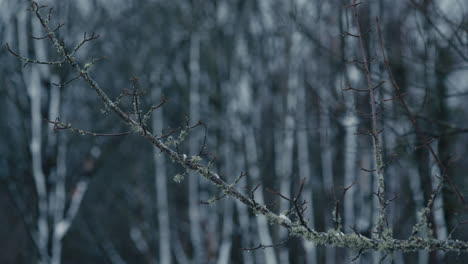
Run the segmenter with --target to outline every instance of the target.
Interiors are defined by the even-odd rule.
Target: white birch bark
[[[47,149],[50,155],[56,155],[56,161],[57,167],[52,170],[50,175],[54,180],[54,188],[49,197],[49,213],[52,218],[53,224],[52,246],[51,263],[56,264],[61,263],[62,247],[62,239],[67,230],[58,230],[59,225],[63,219],[65,210],[66,197],[65,182],[67,170],[66,163],[67,145],[66,138],[66,134],[56,135],[58,134],[48,133]],[[49,103],[49,120],[55,120],[55,118],[59,117],[61,104],[61,91],[59,87],[51,84],[50,86]],[[33,23],[33,35],[40,35],[42,31],[38,23]],[[51,78],[51,83],[60,83],[59,77],[54,75],[49,78]],[[37,55],[39,60],[46,60],[45,51]],[[46,76],[50,75],[47,66],[42,75]],[[36,46],[37,50],[45,49],[45,46]],[[53,125],[49,125],[49,131],[52,131]],[[56,147],[58,145],[56,154],[52,152]]]
[[[333,171],[332,158],[332,146],[330,141],[331,133],[331,128],[329,112],[329,107],[326,103],[326,99],[330,95],[323,89],[327,89],[324,87],[319,87],[318,92],[320,99],[319,113],[320,127],[319,131],[321,160],[323,191],[326,196],[330,198],[330,195],[334,187]],[[331,247],[326,247],[326,264],[331,264],[335,263],[336,253],[336,249]],[[331,228],[333,224],[330,212],[329,214],[325,213],[325,223],[328,228]]]
[[[200,210],[199,178],[195,173],[191,172],[188,179],[189,189],[189,210],[190,234],[194,255],[194,263],[203,263],[205,255],[205,250],[202,233]],[[199,87],[200,77],[199,53],[200,45],[200,36],[194,31],[191,36],[190,43],[189,67],[190,73],[190,120],[197,123],[200,119],[200,91]],[[191,131],[191,136],[189,144],[189,150],[191,155],[195,155],[199,152],[201,145],[200,134],[198,129]]]
[[[260,174],[260,170],[258,167],[258,152],[254,132],[252,127],[248,127],[245,132],[245,142],[246,154],[248,170],[248,174],[254,184],[261,183]],[[258,236],[262,245],[271,245],[273,244],[268,222],[265,216],[255,216],[257,224],[257,230]],[[278,263],[275,254],[274,248],[267,248],[263,250],[265,263],[272,264]],[[263,192],[262,188],[258,188],[254,194],[254,197],[257,202],[264,205],[264,199]]]
[[[37,65],[32,65],[27,69],[23,69],[23,78],[27,86],[27,90],[30,101],[31,129],[31,137],[30,148],[32,163],[32,172],[37,198],[38,213],[36,225],[37,230],[34,236],[39,253],[39,263],[49,263],[48,247],[49,235],[48,210],[48,199],[46,181],[42,166],[42,119],[41,110],[42,90],[40,78],[40,72]],[[17,17],[18,31],[18,44],[20,52],[26,56],[28,55],[29,45],[29,40],[27,30],[27,24],[28,18],[26,12],[19,12]]]
[[[346,188],[356,183],[358,174],[357,165],[357,160],[358,152],[357,148],[358,144],[358,137],[356,134],[359,121],[356,112],[355,93],[346,93],[344,102],[346,106],[346,113],[341,122],[345,130],[344,153],[344,187]],[[343,201],[344,213],[344,232],[351,232],[356,225],[356,211],[359,206],[356,202],[356,192],[359,187],[357,186],[353,186],[347,190]],[[344,68],[344,73],[340,76],[338,84],[340,89],[341,89],[351,82],[352,79],[356,79],[356,76]],[[344,34],[344,28],[349,28],[346,10],[340,10],[339,14],[340,26],[339,24],[340,33]],[[347,43],[344,38],[341,42],[341,58],[343,61],[347,59],[348,53],[348,47],[356,43]],[[350,250],[347,250],[347,259],[351,258]]]
[[[86,179],[80,180],[75,187],[67,211],[65,206],[67,199],[65,186],[67,173],[66,162],[67,147],[64,135],[60,135],[60,142],[57,135],[47,134],[48,139],[45,148],[42,142],[44,137],[42,133],[44,123],[42,113],[42,107],[45,89],[41,85],[41,79],[50,78],[51,83],[60,83],[58,76],[51,76],[49,68],[33,64],[23,70],[23,78],[27,86],[28,95],[30,100],[31,130],[31,137],[30,148],[32,160],[32,173],[37,196],[38,215],[34,237],[39,253],[39,263],[61,264],[62,240],[68,231],[77,213],[84,195],[87,189],[88,183]],[[29,56],[30,35],[38,36],[44,33],[36,20],[30,20],[32,33],[27,32],[28,15],[21,11],[17,16],[18,30],[18,44],[21,55]],[[55,119],[60,114],[60,88],[54,86],[50,87],[49,105],[49,119]],[[48,61],[44,41],[33,41],[32,45],[33,49],[33,57],[42,61]],[[57,166],[51,169],[50,175],[45,175],[42,166],[44,152],[55,156]],[[49,178],[50,186],[46,186]],[[53,152],[56,147],[57,153]]]
[[[245,132],[251,124],[247,124],[240,119],[241,115],[247,115],[251,114],[251,109],[252,105],[250,97],[250,87],[248,84],[248,78],[243,77],[246,73],[242,71],[242,66],[250,64],[249,58],[243,36],[239,34],[236,38],[235,56],[239,59],[239,65],[234,64],[231,66],[230,79],[227,90],[229,91],[228,97],[232,99],[228,105],[229,115],[232,115],[232,119],[230,120],[232,127],[237,128],[232,131],[233,143],[237,146],[245,146]],[[249,215],[249,209],[243,204],[236,200],[235,204],[238,214],[238,220],[242,231],[241,242],[246,247],[250,246],[256,235],[253,234],[252,230],[256,230]],[[238,168],[245,171],[245,167],[249,173],[249,166],[246,163],[246,156],[247,148],[241,147],[239,151],[235,156],[235,160]],[[243,263],[250,264],[254,263],[253,255],[251,252],[243,251]],[[250,174],[248,173],[247,174],[246,178],[250,178]],[[235,173],[240,173],[239,171]]]
[[[226,124],[223,130],[224,138],[225,142],[223,144],[223,156],[225,157],[224,168],[226,175],[235,175],[240,172],[243,156],[241,153],[236,153],[234,146],[240,142],[241,142],[241,133],[242,125],[239,121],[238,112],[237,110],[239,105],[236,99],[240,97],[235,94],[240,90],[236,88],[239,72],[239,65],[235,59],[230,66],[230,80],[222,86],[223,88],[222,94],[226,100],[226,111],[225,116]],[[232,243],[234,202],[230,199],[223,199],[223,215],[222,236],[220,250],[217,262],[219,264],[226,264],[230,262]],[[243,237],[249,235],[248,226],[242,226],[244,223],[241,222],[241,229],[245,230]],[[236,45],[239,45],[239,41],[236,41]],[[243,215],[242,217],[248,217],[248,215]]]
[[[241,243],[244,245],[249,246],[253,240],[253,236],[255,236],[251,230],[255,230],[248,211],[249,210],[245,205],[240,202],[236,200],[235,204],[236,206],[241,232],[242,230]],[[254,263],[253,256],[251,252],[243,251],[243,263],[250,264]],[[240,168],[245,168],[244,154],[238,156],[238,160],[236,159],[239,165],[237,166]],[[246,126],[238,122],[239,132],[244,135],[243,131],[246,131]],[[242,139],[243,141],[242,135],[234,142],[239,145],[243,145]],[[249,174],[247,174],[247,177],[250,177]]]
[[[32,170],[37,196],[38,213],[36,241],[37,240],[40,253],[41,263],[47,263],[49,258],[47,249],[49,238],[48,208],[46,181],[42,166],[42,143],[41,139],[42,135],[42,129],[41,124],[42,120],[41,111],[41,100],[42,92],[41,90],[39,72],[37,67],[32,67],[28,89],[31,105],[31,137],[30,148],[32,160]]]
[[[221,241],[221,245],[219,249],[219,254],[217,260],[217,264],[226,264],[230,263],[231,250],[232,244],[233,220],[233,200],[226,197],[222,200],[223,202],[223,217]],[[232,127],[232,122],[228,122],[228,125],[224,128],[225,140],[226,141],[223,145],[223,156],[227,159],[232,156],[233,152],[232,146],[229,135]],[[226,160],[224,167],[226,175],[236,175],[231,164],[233,160]],[[228,114],[227,116],[228,120],[233,116]]]
[[[154,177],[157,209],[158,231],[158,249],[159,254],[158,263],[164,264],[168,264],[172,262],[171,255],[171,239],[170,220],[168,196],[168,191],[167,193],[168,186],[167,182],[166,157],[155,147],[153,150],[155,170]],[[161,108],[154,111],[152,117],[152,130],[157,134],[163,130],[164,122]],[[155,103],[161,100],[162,96],[161,89],[156,82],[159,78],[159,73],[154,73],[151,77],[152,88],[154,87],[152,91],[152,102]]]
[[[260,171],[258,167],[258,157],[257,146],[255,140],[254,131],[253,127],[249,127],[246,131],[245,139],[247,163],[249,174],[254,184],[261,183],[260,175]],[[260,23],[263,30],[272,30],[275,24],[274,16],[272,10],[272,2],[263,0],[259,2],[259,11]],[[260,240],[263,245],[272,245],[272,240],[269,228],[268,223],[265,217],[261,216],[256,218],[257,224],[257,229]],[[275,250],[272,248],[268,248],[264,250],[264,255],[266,263],[273,264],[277,264],[277,259],[275,255]],[[264,203],[263,192],[260,188],[256,191],[255,196],[256,200],[260,203]],[[285,191],[283,190],[288,187],[285,184],[281,184],[280,191]],[[271,64],[275,64],[273,56],[271,57]],[[275,153],[275,159],[278,161],[278,153]],[[278,130],[274,133],[277,134]],[[278,135],[275,135],[276,138]]]
[[[52,254],[51,263],[55,264],[59,264],[61,259],[62,245],[60,236],[56,229],[62,219],[65,208],[66,194],[65,185],[66,169],[66,155],[67,149],[65,140],[62,139],[58,147],[57,160],[57,167],[55,171],[56,182],[54,191],[51,198],[50,209],[53,215],[54,229],[52,240]],[[51,94],[51,105],[57,104],[53,102],[60,99],[54,97],[60,94]],[[62,135],[61,138],[65,139],[65,135]],[[54,139],[55,143],[58,140]],[[49,107],[53,108],[54,106]]]
[[[328,106],[325,99],[331,96],[323,89],[327,89],[324,87],[319,87],[318,90],[319,95],[322,101],[320,103],[320,112],[319,116],[320,122],[320,131],[319,129],[320,144],[321,162],[322,168],[323,188],[326,193],[330,193],[334,187],[333,171],[332,158],[332,148],[330,140],[331,136],[330,117]]]
[[[356,168],[357,144],[357,137],[355,133],[357,129],[358,120],[354,113],[353,109],[350,107],[342,121],[342,125],[343,125],[345,129],[344,163],[344,187],[347,188],[353,185],[356,181],[356,176],[357,172]],[[356,186],[347,189],[344,199],[344,232],[350,232],[353,230],[351,228],[355,226],[355,196]],[[352,101],[349,106],[354,106],[354,100],[350,99]],[[350,98],[354,98],[351,95]]]
[[[291,33],[291,41],[289,53],[289,62],[287,88],[285,116],[283,127],[283,131],[279,129],[279,136],[276,132],[275,156],[277,159],[277,171],[280,181],[280,193],[287,197],[291,197],[291,182],[293,179],[292,171],[293,167],[293,158],[294,136],[296,125],[295,119],[297,99],[296,95],[299,83],[299,78],[298,74],[299,70],[300,62],[302,39],[301,35],[296,30]],[[289,251],[287,247],[280,247],[280,263],[289,263]],[[280,199],[280,211],[283,212],[287,211],[291,206],[290,202],[284,199]],[[286,240],[288,236],[287,230],[284,229],[280,229],[279,238],[282,241]]]
[[[311,170],[310,161],[309,142],[307,134],[306,117],[307,119],[306,98],[306,93],[304,85],[299,85],[297,95],[297,122],[305,127],[304,128],[300,127],[296,130],[296,134],[298,157],[298,161],[299,179],[305,179],[303,192],[301,198],[307,202],[307,210],[304,215],[305,220],[308,221],[309,228],[314,229],[315,224],[314,217],[315,213],[314,211],[313,192],[314,176]],[[306,256],[306,263],[317,263],[317,247],[311,242],[304,239],[302,243],[304,248]]]

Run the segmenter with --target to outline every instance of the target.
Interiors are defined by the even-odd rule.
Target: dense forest
[[[0,0],[0,125],[0,263],[37,263],[44,264],[77,263],[194,263],[264,263],[468,263],[468,177],[468,105],[468,2],[457,0],[406,0],[400,1],[308,0],[227,0],[127,1],[121,0],[37,1]]]

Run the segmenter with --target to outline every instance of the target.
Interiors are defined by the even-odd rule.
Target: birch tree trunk
[[[67,148],[66,135],[55,135],[47,134],[47,144],[44,148],[43,141],[46,136],[42,134],[44,119],[42,112],[43,99],[47,96],[45,87],[42,87],[41,79],[50,79],[50,83],[60,83],[59,77],[51,74],[49,68],[34,64],[23,70],[23,78],[26,84],[30,103],[31,126],[31,137],[30,148],[32,164],[32,171],[35,189],[37,194],[37,206],[38,210],[35,234],[33,236],[39,255],[39,263],[61,264],[62,240],[69,230],[80,206],[88,185],[88,179],[80,179],[74,188],[67,207],[66,182],[67,166]],[[31,20],[31,34],[27,31],[28,15],[20,11],[17,16],[18,30],[18,44],[20,52],[27,56],[29,52],[30,35],[36,36],[44,34],[38,21]],[[61,105],[61,87],[51,86],[49,99],[48,118],[53,119],[59,117]],[[48,61],[44,41],[32,41],[33,57],[43,61]],[[45,174],[43,167],[44,154],[51,155],[56,161],[56,167],[51,168],[49,176]]]
[[[195,173],[191,172],[188,179],[189,189],[189,208],[190,234],[194,255],[194,263],[203,263],[205,256],[205,250],[202,232],[200,209],[199,178]],[[192,32],[190,42],[190,52],[189,61],[190,79],[189,83],[190,89],[190,120],[197,123],[200,119],[200,91],[199,87],[200,77],[200,66],[199,57],[200,41],[199,34],[195,32]],[[201,145],[201,138],[199,130],[192,130],[189,145],[189,151],[191,155],[195,155],[199,152]]]
[[[31,131],[32,129],[30,148],[32,160],[33,175],[37,196],[38,213],[36,238],[38,245],[41,260],[40,263],[48,263],[49,259],[48,250],[49,233],[48,214],[48,210],[46,181],[42,166],[42,144],[41,140],[42,134],[41,121],[42,123],[41,108],[41,100],[42,92],[41,90],[39,72],[37,67],[32,67],[28,89],[31,105]]]
[[[347,92],[345,102],[346,108],[346,112],[343,119],[341,121],[345,131],[344,148],[344,187],[346,188],[357,182],[357,178],[358,172],[357,168],[358,144],[358,136],[355,134],[358,127],[359,120],[356,114],[356,110],[355,93],[348,94]],[[359,186],[353,186],[346,191],[345,197],[343,202],[344,206],[344,232],[351,232],[356,225],[356,191]],[[347,15],[346,10],[340,9],[339,16],[340,21],[339,28],[341,34],[344,34],[345,30],[350,27]],[[351,82],[351,80],[354,76],[343,66],[343,75],[339,76],[341,89]],[[340,44],[341,50],[341,57],[342,61],[346,61],[348,54],[348,48],[353,46],[354,43],[347,43],[343,37]],[[351,257],[348,253],[348,259]]]
[[[305,180],[305,183],[302,197],[306,202],[307,210],[305,213],[305,217],[308,221],[309,227],[314,230],[315,223],[314,219],[315,215],[313,197],[313,186],[317,180],[314,174],[312,174],[310,158],[309,145],[307,121],[306,120],[308,116],[306,105],[307,105],[305,86],[303,83],[302,85],[298,85],[297,100],[297,115],[298,129],[296,129],[296,134],[298,157],[298,164],[299,178]],[[311,242],[304,239],[302,243],[306,254],[306,263],[317,263],[317,251],[316,246]],[[299,127],[299,124],[303,124],[304,127]]]
[[[348,110],[345,116],[342,121],[342,125],[343,125],[345,129],[344,163],[344,187],[346,188],[351,187],[345,193],[344,202],[344,232],[350,232],[353,230],[351,228],[355,226],[355,194],[356,186],[350,187],[351,186],[356,182],[356,176],[357,172],[356,168],[357,144],[357,136],[355,135],[357,128],[358,120],[353,111],[352,108],[348,108]],[[350,99],[351,102],[349,103],[350,107],[354,107],[354,100]]]
[[[252,182],[256,184],[261,182],[260,175],[260,170],[258,167],[258,153],[257,146],[252,126],[246,129],[245,140],[245,145],[248,170],[248,175],[250,175]],[[268,222],[265,216],[257,216],[256,218],[257,226],[256,230],[260,239],[260,243],[263,245],[271,245],[273,244]],[[276,264],[277,260],[275,254],[274,248],[267,248],[262,250],[264,255],[265,263],[272,264]],[[255,193],[255,198],[258,203],[264,204],[264,197],[262,188],[258,188]]]
[[[38,215],[36,225],[36,232],[34,236],[39,253],[39,263],[49,263],[48,245],[49,237],[48,206],[48,199],[46,183],[46,178],[42,166],[42,119],[41,110],[42,92],[43,88],[41,86],[39,65],[31,65],[29,69],[23,69],[23,78],[27,86],[27,90],[30,101],[31,129],[31,141],[29,147],[31,153],[32,171],[37,198]],[[19,49],[22,54],[28,54],[29,46],[29,40],[27,30],[28,15],[24,12],[19,12],[17,17],[18,29],[18,41]]]
[[[166,158],[157,148],[153,148],[155,171],[154,177],[157,209],[158,231],[158,244],[159,259],[158,263],[164,264],[168,264],[172,262],[171,255],[171,236],[168,195],[167,190],[168,190],[166,166]],[[152,121],[152,128],[155,133],[159,133],[163,130],[164,124],[162,109],[157,109],[153,112]],[[161,88],[158,84],[159,76],[160,72],[156,72],[150,77],[151,79],[152,87],[154,87],[152,91],[152,101],[156,102],[160,101],[162,97]]]
[[[330,194],[333,190],[334,186],[333,172],[332,168],[332,148],[330,140],[331,129],[329,112],[329,108],[325,100],[329,95],[324,91],[325,87],[319,87],[318,90],[319,96],[321,99],[320,103],[319,112],[320,127],[319,131],[321,162],[322,173],[323,191],[326,198],[331,198]],[[336,249],[331,247],[326,247],[326,264],[334,264],[336,256]],[[333,222],[330,213],[326,212],[324,215],[325,221],[325,225],[329,228],[333,228]]]
[[[284,119],[283,130],[279,130],[280,135],[277,135],[275,146],[279,146],[275,152],[277,159],[277,171],[280,181],[280,193],[287,197],[291,197],[291,183],[293,180],[292,169],[293,171],[293,151],[296,126],[295,116],[296,114],[297,96],[297,92],[299,84],[300,57],[301,55],[302,37],[295,29],[291,34],[290,40],[289,61],[288,74],[285,116]],[[289,263],[289,254],[287,246],[280,248],[280,263]],[[284,199],[280,199],[280,211],[283,212],[287,211],[291,207],[290,202]],[[287,231],[284,229],[280,229],[279,238],[283,241],[287,239],[288,235]]]
[[[232,242],[233,222],[233,201],[227,197],[222,200],[223,208],[223,218],[221,239],[221,243],[217,260],[217,264],[227,264],[230,262]],[[225,175],[234,175],[236,174],[234,169],[237,164],[231,165],[233,160],[227,157],[232,157],[236,159],[233,155],[234,151],[233,150],[230,136],[229,136],[233,123],[228,121],[228,125],[225,126],[224,133],[225,141],[223,145],[223,155],[226,160],[224,164]],[[226,116],[228,120],[232,118],[233,114],[229,114]]]
[[[247,135],[246,131],[254,124],[244,122],[240,119],[251,114],[251,109],[250,86],[248,83],[247,73],[244,66],[251,64],[245,45],[245,40],[242,34],[239,32],[235,39],[235,56],[238,60],[233,60],[230,71],[230,79],[226,90],[228,101],[228,115],[231,116],[229,123],[232,127],[237,128],[231,131],[234,146],[238,146],[236,151],[233,149],[237,169],[243,169],[247,174],[244,181],[252,180],[250,164],[247,154],[247,145],[245,141]],[[235,205],[238,213],[238,219],[242,233],[241,238],[241,243],[247,247],[252,243],[255,236],[253,230],[256,230],[255,225],[251,219],[248,209],[240,201],[235,201]],[[250,264],[254,263],[253,253],[247,251],[243,251],[243,263]],[[234,175],[241,172],[237,171]],[[254,149],[256,152],[256,145]],[[258,174],[256,176],[258,181]]]
[[[225,123],[223,131],[223,136],[224,140],[223,147],[223,156],[225,157],[224,168],[226,175],[236,175],[240,173],[243,167],[244,153],[234,147],[242,144],[242,133],[244,124],[240,120],[240,105],[239,100],[242,100],[237,82],[242,73],[242,60],[232,59],[229,71],[230,79],[222,85],[222,94],[226,101],[225,119]],[[233,238],[233,227],[234,223],[233,219],[234,203],[231,199],[223,199],[223,211],[222,240],[217,264],[228,264],[230,261]],[[238,214],[243,244],[248,245],[250,236],[249,227],[249,217],[245,207],[240,204],[238,208]],[[234,57],[242,56],[242,39],[238,33],[235,37],[235,46]],[[244,263],[252,263],[251,254],[243,252]],[[246,180],[245,176],[242,181]]]

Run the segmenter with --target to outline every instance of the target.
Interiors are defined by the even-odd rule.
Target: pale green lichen
[[[210,176],[210,174],[209,176],[210,172],[208,168],[204,167],[200,167],[198,170],[199,173],[204,176],[209,178]]]
[[[213,197],[209,199],[208,199],[207,203],[211,206],[213,206],[219,199],[219,197]]]
[[[332,212],[332,218],[335,225],[336,230],[342,230],[342,224],[341,226],[342,221],[341,217],[339,213],[335,208]]]
[[[182,130],[181,131],[179,134],[178,139],[179,143],[180,142],[184,141],[188,134],[188,129],[184,129]]]
[[[139,134],[143,132],[143,128],[139,125],[132,125],[131,128],[131,132]]]
[[[165,141],[164,143],[168,146],[175,145],[173,146],[177,145],[176,142],[172,136],[168,136]]]
[[[385,239],[392,239],[393,235],[393,230],[390,228],[386,228],[384,229],[383,229],[382,233],[382,237]]]
[[[284,214],[280,214],[279,217],[282,221],[283,222],[290,224],[291,222],[291,220]]]
[[[202,159],[200,156],[191,156],[189,160],[191,161],[189,162],[197,163],[203,160]]]
[[[185,176],[185,172],[184,174],[176,174],[173,178],[174,182],[179,183],[180,183],[184,180]]]

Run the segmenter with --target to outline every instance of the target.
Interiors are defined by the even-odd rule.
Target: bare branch
[[[383,165],[382,150],[381,143],[378,136],[378,130],[377,118],[378,112],[377,108],[376,99],[373,82],[372,83],[369,67],[367,61],[367,56],[364,47],[364,41],[361,32],[361,26],[359,20],[357,1],[353,0],[352,3],[354,4],[352,8],[354,16],[355,23],[358,31],[359,40],[359,44],[361,53],[362,60],[364,63],[365,75],[367,80],[367,84],[369,91],[369,101],[371,108],[372,133],[373,137],[374,153],[374,159],[376,166],[378,178],[378,184],[379,202],[380,200],[379,209],[379,214],[375,229],[378,236],[382,236],[386,214],[385,197],[384,199],[385,185],[383,171]]]
[[[110,137],[119,136],[123,136],[127,135],[131,133],[131,131],[124,132],[120,133],[105,133],[107,134],[91,132],[80,129],[73,128],[70,123],[65,124],[61,122],[59,118],[58,118],[54,121],[53,121],[45,119],[48,123],[53,124],[54,124],[53,130],[55,131],[60,130],[69,130],[81,135],[98,136]]]
[[[271,248],[281,246],[285,244],[288,240],[286,240],[282,242],[276,244],[268,245],[259,244],[258,246],[251,248],[243,248],[244,251],[250,251],[262,249]]]
[[[395,79],[389,63],[387,59],[384,47],[383,40],[381,32],[379,18],[376,16],[377,32],[378,32],[379,44],[384,63],[393,87],[394,87],[395,93],[407,116],[411,122],[414,129],[416,133],[422,142],[428,142],[428,141],[417,125],[416,120],[403,97],[400,92],[400,88]],[[456,194],[458,198],[463,204],[466,208],[467,204],[464,197],[461,193],[457,186],[453,183],[452,179],[448,176],[446,167],[439,158],[430,144],[424,143],[424,145],[434,159],[438,165],[442,172],[442,177],[447,179],[447,181]]]
[[[23,67],[25,67],[30,63],[48,65],[53,65],[62,66],[65,62],[65,60],[59,61],[41,61],[24,57],[15,52],[10,48],[8,42],[7,44],[6,42],[5,47],[9,53],[10,52],[13,55],[18,58],[25,63]]]
[[[51,83],[54,85],[60,87],[62,87],[80,78],[80,76],[78,75],[68,81],[65,82],[61,84]]]
[[[85,31],[83,37],[82,41],[79,42],[73,50],[71,54],[71,56],[74,56],[83,45],[88,42],[98,39],[100,36],[101,35],[97,35],[93,32],[90,37],[87,37],[87,33]]]

